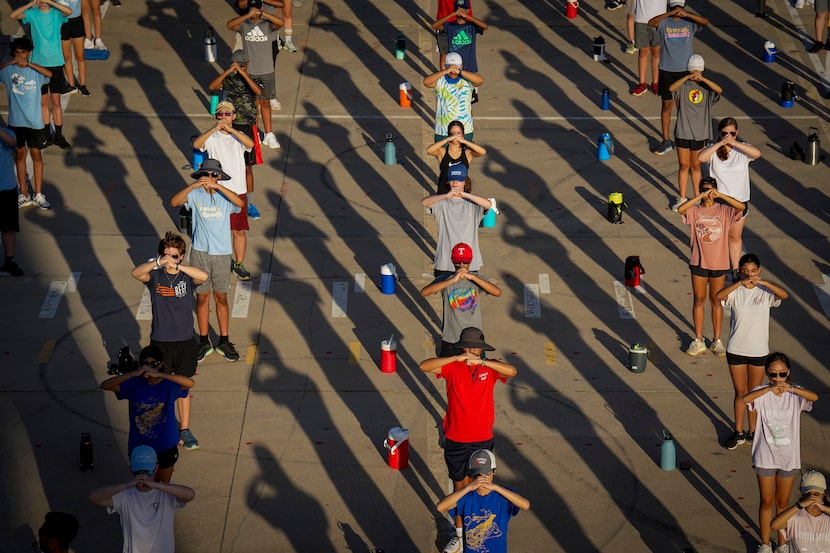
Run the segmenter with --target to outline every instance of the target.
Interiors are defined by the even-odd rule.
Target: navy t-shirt
[[[180,271],[175,275],[171,275],[163,268],[149,272],[150,279],[146,284],[151,294],[151,302],[153,318],[150,337],[154,340],[165,342],[185,341],[193,338],[194,329],[193,322],[193,316],[195,304],[194,285],[191,277]]]

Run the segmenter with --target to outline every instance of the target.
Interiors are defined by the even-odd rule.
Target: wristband
[[[161,266],[159,262],[160,261],[160,257],[161,256],[157,257],[155,261],[156,266],[156,270],[157,269],[161,268]]]
[[[797,501],[796,506],[798,509],[799,510],[803,510],[804,508],[805,507],[801,505],[799,501],[798,503]]]

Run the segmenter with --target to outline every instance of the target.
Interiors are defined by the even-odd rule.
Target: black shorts
[[[49,83],[43,85],[41,89],[41,94],[44,95],[48,93],[57,94],[63,94],[66,90],[66,81],[64,75],[64,69],[63,65],[58,67],[46,67],[46,69],[50,70],[52,74]]]
[[[731,353],[727,349],[726,358],[728,365],[750,365],[758,367],[765,367],[767,356],[755,357],[749,357]]]
[[[198,346],[195,339],[191,339],[182,341],[164,342],[151,339],[150,344],[159,347],[164,356],[164,372],[191,377],[195,374],[197,365],[197,350]]]
[[[696,276],[708,278],[719,278],[725,276],[729,269],[721,270],[710,270],[704,269],[699,266],[688,265],[692,274]]]
[[[449,46],[448,39],[447,35],[445,31],[441,30],[435,32],[438,49],[440,55],[445,55],[449,53]]]
[[[456,482],[463,481],[468,475],[468,463],[470,458],[475,451],[481,449],[488,449],[493,451],[494,447],[494,440],[467,443],[457,442],[445,438],[444,449],[444,456],[448,470],[449,478]]]
[[[77,17],[68,19],[68,21],[62,24],[60,31],[60,36],[62,41],[67,41],[73,38],[85,38],[85,30],[82,16]]]
[[[244,151],[244,157],[246,166],[252,166],[257,165],[257,153],[261,151],[259,141],[254,139],[254,125],[238,124],[234,123],[232,127],[241,132],[253,140],[254,140],[254,147],[249,151]],[[261,158],[261,152],[260,154],[260,160]]]
[[[0,190],[0,232],[19,232],[19,211],[17,205],[17,200],[18,192],[16,188],[5,190]]]
[[[662,100],[667,101],[673,99],[673,94],[669,90],[672,84],[684,77],[689,73],[688,71],[676,72],[665,71],[661,69],[658,72],[659,77],[658,88],[658,92]]]
[[[179,456],[178,446],[174,446],[171,448],[157,453],[157,457],[159,468],[162,469],[173,467],[177,461]]]
[[[675,138],[675,144],[677,148],[682,148],[691,150],[698,151],[704,148],[706,140],[699,140],[701,141],[694,140]]]
[[[43,149],[49,146],[50,137],[45,127],[36,129],[25,127],[15,127],[10,125],[9,127],[15,134],[17,142],[15,146],[19,149],[26,147],[34,149]]]

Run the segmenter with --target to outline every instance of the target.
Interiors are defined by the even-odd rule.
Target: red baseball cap
[[[451,259],[452,263],[469,263],[473,260],[473,255],[472,248],[468,244],[464,243],[459,243],[454,246],[452,250]]]

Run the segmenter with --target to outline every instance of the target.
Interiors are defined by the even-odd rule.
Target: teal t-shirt
[[[26,9],[22,22],[30,25],[34,48],[29,61],[45,67],[54,67],[63,66],[65,61],[62,51],[60,36],[61,25],[69,19],[59,11],[51,7],[45,12],[36,7]]]

